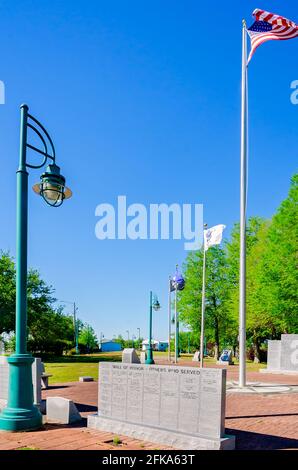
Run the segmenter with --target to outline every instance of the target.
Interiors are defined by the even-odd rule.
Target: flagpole
[[[175,324],[175,363],[179,362],[178,361],[177,344],[177,308],[177,291],[178,285],[176,281],[175,283],[175,299],[174,306]]]
[[[203,368],[204,362],[204,333],[205,311],[205,288],[206,266],[206,256],[205,241],[205,237],[203,233],[203,263],[202,284],[202,293],[201,314],[201,325],[200,346],[200,367]],[[204,224],[204,229],[206,229],[208,224]]]
[[[243,19],[242,40],[242,76],[241,99],[241,151],[240,174],[240,259],[239,282],[239,387],[246,387],[246,214],[247,192],[247,117],[247,40],[246,23]]]
[[[171,362],[171,276],[169,276],[169,282],[168,301],[168,361]]]

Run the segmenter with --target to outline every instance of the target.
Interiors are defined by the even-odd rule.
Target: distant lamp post
[[[137,328],[138,332],[138,337],[139,345],[139,349],[141,349],[141,339],[140,328],[139,327]]]
[[[145,363],[148,364],[154,364],[153,356],[152,339],[152,310],[158,311],[161,307],[156,295],[153,300],[153,296],[152,291],[150,291],[150,299],[149,320],[149,337],[148,342],[147,357]]]
[[[56,164],[56,157],[53,143],[47,131],[36,118],[29,114],[27,104],[22,104],[21,109],[20,150],[19,166],[17,172],[17,226],[16,235],[17,239],[16,250],[16,321],[15,334],[16,340],[15,353],[8,358],[9,368],[9,385],[7,406],[0,415],[0,429],[8,431],[21,431],[40,428],[42,424],[42,417],[40,412],[33,402],[32,367],[34,359],[27,351],[27,249],[28,217],[28,168],[39,169],[51,161],[46,170],[41,176],[40,182],[33,187],[34,191],[41,196],[50,206],[59,207],[65,199],[71,197],[72,193],[65,185],[65,179],[60,173],[60,169]],[[35,165],[27,163],[27,147],[42,156],[43,160],[39,165]],[[27,132],[30,128],[37,136],[43,145],[43,151],[27,142]]]
[[[78,307],[77,307],[75,302],[57,299],[58,302],[61,302],[67,304],[71,304],[73,307],[73,318],[74,332],[75,348],[75,352],[77,356],[79,354],[78,337],[78,328],[77,313]]]

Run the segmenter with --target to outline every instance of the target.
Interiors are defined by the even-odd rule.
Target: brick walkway
[[[271,395],[252,395],[236,393],[227,393],[226,433],[236,435],[236,448],[241,449],[298,449],[298,393]],[[43,398],[50,396],[63,396],[73,400],[84,419],[81,423],[71,426],[54,425],[46,424],[43,430],[39,431],[22,433],[8,433],[0,432],[0,450],[6,450],[26,447],[41,449],[73,450],[77,449],[84,450],[112,450],[132,449],[136,450],[149,449],[169,449],[171,448],[120,436],[121,444],[117,446],[113,445],[114,434],[96,431],[86,428],[86,415],[96,412],[97,398],[97,382],[85,383],[72,382],[72,383],[52,385],[47,391],[43,392]],[[281,375],[270,375],[254,372],[248,374],[248,381],[257,381],[298,385],[298,378]],[[237,379],[238,367],[234,366],[228,368],[228,380]]]

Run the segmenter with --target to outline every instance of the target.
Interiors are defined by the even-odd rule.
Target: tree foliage
[[[29,270],[27,286],[28,304],[28,350],[35,353],[53,353],[59,355],[73,347],[74,343],[74,329],[72,317],[64,314],[62,308],[54,308],[55,300],[53,293],[53,288],[45,283],[36,270]],[[0,253],[0,335],[4,333],[10,334],[10,345],[14,344],[13,334],[15,329],[15,306],[16,280],[15,265],[13,260],[8,253]]]
[[[247,225],[247,338],[247,346],[252,346],[256,358],[260,358],[261,346],[265,339],[279,338],[282,333],[293,333],[298,331],[298,290],[297,257],[298,235],[298,175],[296,174],[292,179],[288,197],[284,200],[271,220],[265,220],[259,217],[250,218]],[[226,346],[236,347],[238,339],[239,285],[239,255],[240,247],[239,224],[235,224],[229,240],[224,241],[223,248],[217,246],[209,248],[206,259],[206,324],[205,331],[207,340],[222,348]],[[190,252],[183,267],[187,287],[179,294],[179,303],[180,319],[195,333],[199,346],[203,252]]]

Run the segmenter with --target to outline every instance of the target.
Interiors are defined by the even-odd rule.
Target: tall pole
[[[240,261],[239,284],[239,387],[246,387],[246,213],[247,191],[247,104],[247,41],[246,24],[243,19],[242,40],[242,76],[241,99],[241,151],[240,174]]]
[[[171,362],[171,277],[169,277],[168,297],[168,361]]]
[[[177,308],[177,288],[178,286],[176,281],[175,286],[175,294],[174,309],[175,327],[175,363],[179,362],[178,361],[178,327]]]
[[[149,331],[148,346],[148,350],[147,355],[146,364],[154,364],[153,356],[152,351],[152,291],[150,291],[150,299],[149,318]]]
[[[139,344],[139,349],[141,349],[141,341],[140,328],[139,327],[137,328],[138,332]]]
[[[202,285],[202,293],[201,314],[201,326],[200,347],[200,367],[203,368],[204,364],[204,334],[205,312],[205,289],[206,267],[206,251],[205,242],[205,238],[204,236],[203,249],[203,264]]]
[[[2,412],[0,416],[0,429],[10,431],[17,431],[40,428],[42,422],[42,418],[38,409],[33,403],[32,366],[34,359],[31,355],[27,353],[27,253],[28,243],[27,239],[28,231],[28,174],[26,164],[28,105],[21,105],[20,151],[19,166],[17,172],[17,203],[16,252],[16,318],[15,335],[16,339],[15,354],[11,355],[7,360],[9,364],[9,387],[7,407]]]

